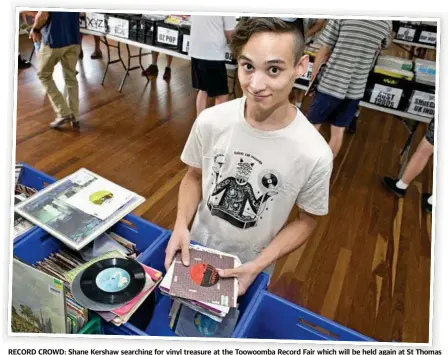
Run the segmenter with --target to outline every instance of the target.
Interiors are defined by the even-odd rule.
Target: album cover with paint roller
[[[199,250],[190,249],[190,264],[188,267],[184,266],[181,260],[181,253],[178,253],[175,258],[175,263],[170,291],[171,296],[179,297],[204,302],[215,304],[227,307],[236,307],[237,295],[234,278],[228,278],[224,279],[220,278],[217,269],[227,269],[235,267],[235,258],[225,255],[217,254]]]

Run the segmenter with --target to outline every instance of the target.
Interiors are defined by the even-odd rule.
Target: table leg
[[[101,84],[103,87],[104,83],[108,70],[110,63],[111,65],[110,51],[110,47],[108,42],[106,36],[104,36],[103,44],[105,44],[107,51],[107,62],[106,67]]]

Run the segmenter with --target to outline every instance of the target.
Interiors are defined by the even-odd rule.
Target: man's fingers
[[[168,270],[173,260],[176,250],[170,246],[168,246],[166,250],[165,265],[165,269]]]
[[[188,242],[182,244],[181,253],[182,261],[184,265],[185,266],[189,266],[190,262],[189,251],[189,244]]]
[[[239,273],[238,270],[238,268],[234,268],[232,269],[218,269],[218,273],[220,277],[224,278],[237,277]]]

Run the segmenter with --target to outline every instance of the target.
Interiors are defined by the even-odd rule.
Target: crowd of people
[[[191,240],[213,248],[239,256],[244,265],[237,268],[219,271],[221,277],[238,277],[242,294],[262,270],[271,274],[276,260],[298,248],[312,233],[317,223],[314,216],[327,215],[333,161],[341,149],[345,130],[352,122],[366,87],[367,79],[378,52],[390,44],[392,21],[356,19],[312,19],[252,17],[238,20],[234,17],[192,15],[191,20],[191,43],[190,48],[192,85],[197,91],[196,106],[197,116],[181,156],[188,170],[180,185],[177,218],[166,252],[165,263],[168,267],[177,251],[181,250],[183,263],[189,263],[188,247]],[[68,123],[75,127],[79,126],[78,82],[76,76],[76,63],[82,55],[78,12],[40,12],[34,16],[30,37],[40,45],[37,75],[53,106],[56,116],[50,127],[57,128]],[[411,181],[422,171],[433,152],[434,122],[430,123],[426,136],[411,159],[401,178],[384,177],[384,185],[399,197],[403,197]],[[306,116],[300,110],[300,98],[291,104],[294,81],[306,72],[310,58],[304,52],[304,45],[313,41],[322,44],[316,55],[311,79],[319,77],[318,87]],[[238,63],[238,78],[244,96],[230,101],[225,58],[228,45]],[[66,101],[52,80],[56,63],[61,63],[68,96]],[[141,74],[153,77],[158,75],[158,53],[152,52],[152,63]],[[321,124],[331,124],[331,137],[328,144],[319,132]],[[302,211],[295,221],[286,223],[294,204]],[[172,57],[168,56],[163,79],[170,80]],[[424,195],[423,208],[431,213],[432,196]],[[102,58],[98,37],[92,59]],[[214,106],[206,108],[209,97],[214,99]]]

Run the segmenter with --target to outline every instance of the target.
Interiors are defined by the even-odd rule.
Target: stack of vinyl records
[[[415,75],[415,79],[417,83],[428,85],[435,86],[436,80],[436,62],[427,60],[419,59],[415,59],[415,69],[414,67]]]
[[[237,308],[238,282],[236,278],[219,278],[218,269],[231,269],[241,265],[240,260],[235,256],[196,245],[190,245],[190,266],[183,266],[180,253],[177,254],[166,275],[160,285],[160,289],[162,293],[172,298],[173,302],[169,316],[171,329],[179,336],[206,337],[230,337],[236,325],[239,313]]]
[[[19,164],[16,164],[15,169],[15,195],[14,204],[17,204],[25,200],[29,197],[35,194],[37,190],[29,186],[22,184],[20,180],[23,172],[23,166]],[[21,216],[17,213],[14,213],[14,239],[22,235],[35,226],[33,224],[25,218]]]
[[[413,65],[413,61],[405,58],[387,55],[380,55],[377,60],[377,65],[381,67],[385,67],[391,69],[399,70],[412,71]]]
[[[118,326],[128,322],[138,309],[155,289],[161,279],[162,275],[159,271],[140,263],[134,259],[128,258],[119,251],[111,251],[84,264],[76,268],[65,274],[66,279],[70,282],[71,291],[75,300],[85,308],[96,311],[105,321],[110,322]]]

